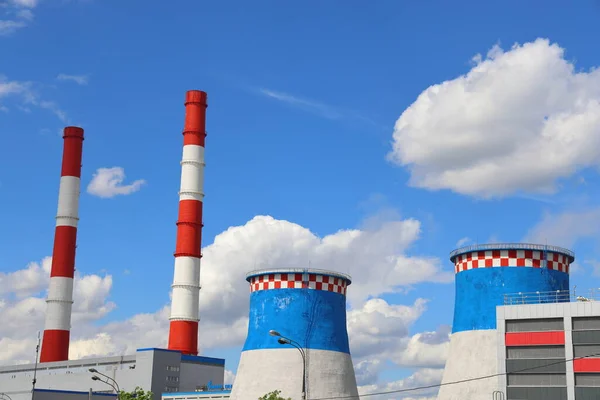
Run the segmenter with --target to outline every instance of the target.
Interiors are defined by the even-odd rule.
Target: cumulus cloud
[[[408,250],[420,235],[420,222],[412,219],[387,221],[370,230],[359,229],[341,230],[321,238],[300,225],[266,216],[257,216],[243,225],[231,227],[215,237],[214,242],[203,249],[200,303],[201,327],[199,337],[200,349],[241,348],[245,339],[248,323],[248,285],[244,278],[247,272],[256,268],[303,267],[323,268],[351,274],[354,280],[348,291],[349,301],[352,307],[348,314],[348,328],[358,381],[363,385],[379,385],[378,374],[391,365],[398,367],[441,368],[445,358],[448,332],[441,328],[437,332],[412,333],[412,326],[426,311],[427,299],[418,299],[411,305],[391,304],[377,296],[387,293],[399,293],[406,287],[423,282],[449,282],[452,278],[452,266],[446,272],[438,259],[407,254]],[[126,319],[99,324],[99,319],[104,317],[116,306],[108,300],[112,283],[112,276],[85,275],[76,277],[72,337],[70,357],[75,358],[133,353],[139,347],[165,347],[168,336],[169,304],[165,305],[155,312],[134,315]],[[46,258],[40,263],[33,263],[20,270],[0,276],[0,320],[9,322],[0,326],[0,344],[10,345],[11,351],[0,355],[0,363],[31,361],[37,331],[42,329],[45,308],[44,293],[49,281],[50,258]],[[236,379],[232,371],[226,373],[227,383]]]
[[[76,75],[62,74],[62,73],[57,76],[57,80],[64,81],[71,81],[76,83],[79,85],[87,85],[88,83],[88,79],[89,79],[87,75]]]
[[[50,277],[51,257],[46,257],[40,263],[32,262],[23,269],[10,273],[0,274],[0,318],[3,322],[0,326],[0,347],[9,351],[0,352],[0,363],[14,362],[21,363],[31,360],[32,349],[35,345],[37,332],[43,330],[46,307],[45,299]],[[75,327],[84,325],[102,318],[115,308],[115,304],[109,301],[108,297],[112,284],[112,276],[82,275],[76,272],[74,282],[74,300],[72,318],[72,323]]]
[[[137,180],[130,184],[124,185],[125,175],[124,169],[120,167],[113,167],[111,168],[98,168],[87,188],[87,192],[92,195],[103,198],[111,198],[120,195],[128,195],[133,193],[139,191],[143,184],[145,184],[145,180],[141,179]]]
[[[565,49],[544,39],[539,39],[522,45],[515,44],[508,52],[495,45],[485,57],[475,56],[473,68],[463,76],[428,87],[401,115],[395,124],[392,149],[388,156],[389,160],[410,169],[410,185],[433,190],[448,189],[463,194],[487,198],[504,196],[518,192],[552,193],[556,191],[559,179],[569,177],[582,168],[599,166],[600,154],[600,69],[579,72],[571,61],[565,59]]]

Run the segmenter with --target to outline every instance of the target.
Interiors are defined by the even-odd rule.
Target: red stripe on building
[[[63,361],[68,360],[70,332],[65,330],[45,330],[43,334],[42,345],[41,343],[42,351],[40,357],[40,363],[48,362]]]
[[[595,372],[600,372],[600,358],[582,358],[573,360],[573,366],[574,372],[588,372],[588,373],[592,372],[597,373]]]
[[[82,153],[82,143],[84,139],[83,135],[84,135],[83,129],[78,127],[65,127],[63,136],[64,142],[61,176],[69,176],[80,177],[81,173]]]
[[[514,332],[505,334],[505,346],[509,347],[512,346],[521,346],[544,345],[565,345],[565,338],[564,331],[546,331],[544,332]]]
[[[53,253],[52,264],[50,276],[53,277],[63,277],[74,278],[76,244],[77,228],[70,226],[57,226],[55,229],[55,233]]]
[[[176,350],[188,355],[198,355],[198,322],[194,321],[180,321],[174,320],[170,322],[170,326],[168,348],[170,350]]]

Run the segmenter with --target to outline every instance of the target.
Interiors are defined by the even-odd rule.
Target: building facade
[[[223,385],[225,360],[217,358],[183,355],[177,351],[153,348],[140,349],[133,355],[97,358],[37,364],[37,368],[32,364],[0,367],[0,392],[6,393],[14,400],[31,400],[32,380],[35,372],[37,381],[36,388],[47,390],[76,391],[81,392],[110,393],[114,391],[107,383],[92,380],[93,373],[88,370],[93,369],[115,380],[121,390],[132,391],[138,386],[154,393],[154,400],[160,400],[163,392],[189,392],[203,389],[210,383]]]
[[[510,298],[507,305],[497,307],[498,370],[499,374],[498,384],[499,398],[503,396],[508,400],[594,400],[600,398],[600,302],[592,300],[594,296],[579,298],[571,294],[558,293],[531,293],[527,295],[521,293]],[[559,301],[568,298],[576,301],[567,302]]]

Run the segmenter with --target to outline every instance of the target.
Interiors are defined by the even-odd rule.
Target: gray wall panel
[[[590,357],[588,356],[600,354],[600,345],[577,345],[573,346],[574,356],[575,357]]]
[[[565,346],[523,346],[521,347],[506,347],[507,359],[543,359],[550,358],[565,359]]]
[[[509,386],[566,386],[566,374],[507,374],[507,381]]]
[[[575,399],[578,400],[596,400],[600,398],[600,388],[596,387],[576,387],[575,390]]]
[[[566,387],[509,387],[507,390],[507,400],[563,400],[567,399],[567,391]]]
[[[576,373],[575,376],[575,385],[578,386],[596,386],[600,387],[600,373]]]
[[[562,318],[553,318],[543,319],[539,318],[541,319],[506,320],[506,332],[529,332],[552,331],[560,331],[564,330],[564,323]]]
[[[600,344],[600,330],[587,330],[585,331],[572,331],[572,337],[573,345],[582,344]]]
[[[573,318],[572,321],[573,326],[572,329],[575,330],[600,330],[600,317],[587,317],[581,318]]]
[[[506,373],[536,374],[553,373],[566,373],[566,364],[564,360],[556,359],[555,360],[549,359],[515,359],[506,361]],[[521,371],[526,370],[528,371]]]

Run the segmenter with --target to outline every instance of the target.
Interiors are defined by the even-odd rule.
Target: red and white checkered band
[[[480,268],[505,267],[520,267],[543,268],[569,273],[569,266],[570,262],[568,256],[559,253],[528,250],[491,250],[487,251],[478,251],[462,254],[455,257],[455,273]]]
[[[315,274],[289,273],[275,273],[256,276],[252,277],[250,281],[250,292],[261,290],[282,289],[286,288],[291,289],[300,289],[304,288],[334,292],[345,295],[347,287],[347,281],[341,278],[332,276]]]

